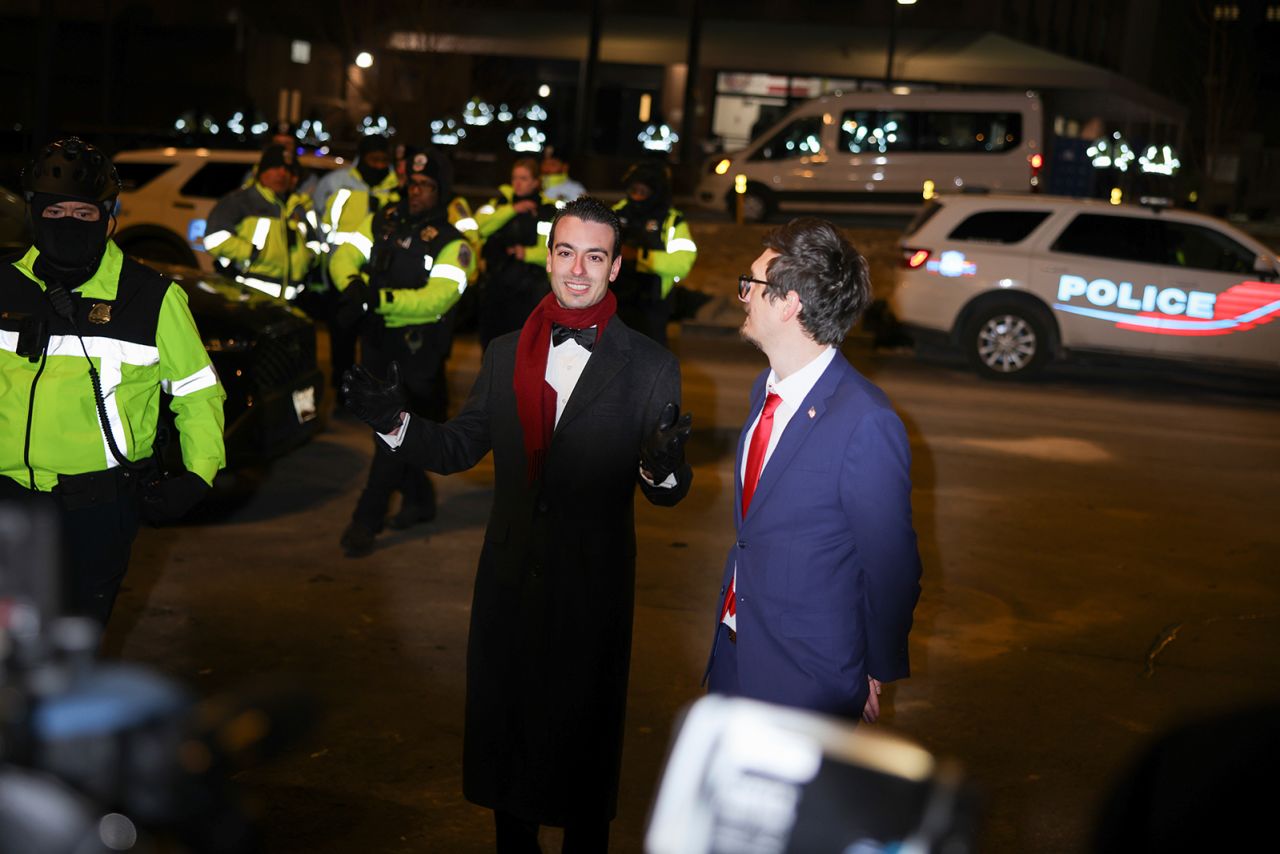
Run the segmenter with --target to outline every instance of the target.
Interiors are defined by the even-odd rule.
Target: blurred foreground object
[[[110,851],[240,854],[259,850],[260,842],[231,777],[294,743],[310,724],[313,704],[303,691],[279,679],[238,691],[236,695],[198,703],[175,682],[137,666],[96,660],[100,628],[91,618],[62,616],[57,572],[58,518],[54,510],[0,502],[0,854],[93,854]]]
[[[1170,729],[1148,744],[1114,783],[1101,807],[1092,850],[1101,854],[1120,852],[1208,851],[1243,851],[1266,848],[1263,840],[1274,835],[1273,810],[1280,795],[1280,779],[1275,771],[1280,763],[1280,703],[1273,701],[1204,717]]]
[[[693,703],[682,721],[667,762],[646,835],[645,850],[650,854],[778,854],[785,852],[843,852],[847,854],[943,852],[961,854],[971,851],[976,812],[973,794],[954,762],[940,761],[920,747],[898,737],[827,716],[744,699],[710,695]]]

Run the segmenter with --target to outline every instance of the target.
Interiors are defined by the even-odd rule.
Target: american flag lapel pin
[[[816,410],[812,405],[808,410],[807,414],[810,419],[816,418]]]

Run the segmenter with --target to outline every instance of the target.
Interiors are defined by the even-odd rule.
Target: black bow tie
[[[573,339],[586,350],[591,351],[596,339],[597,329],[593,327],[582,329],[576,329],[553,322],[552,327],[552,340],[553,346],[558,346],[568,340]]]

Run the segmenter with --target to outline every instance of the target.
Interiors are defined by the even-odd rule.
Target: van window
[[[243,163],[210,162],[203,165],[183,186],[180,191],[182,195],[214,199],[218,199],[240,188],[252,174],[253,164]]]
[[[995,153],[1014,149],[1020,145],[1022,138],[1022,115],[1015,112],[1005,113],[938,111],[936,112],[919,112],[916,133],[917,151]]]
[[[817,154],[821,151],[822,117],[815,116],[797,119],[786,126],[752,155],[751,160],[780,160]]]
[[[173,162],[152,163],[136,162],[115,163],[124,191],[133,191],[141,188],[160,175],[172,168]]]
[[[899,111],[850,110],[843,114],[840,125],[839,150],[846,153],[886,152],[890,150],[911,150],[913,146],[910,133],[908,113]]]
[[[1051,251],[1157,264],[1165,263],[1159,223],[1149,218],[1088,214],[1079,214],[1064,230],[1051,247]]]
[[[1022,115],[1016,112],[906,111],[849,110],[842,114],[838,149],[849,154],[894,151],[998,153],[1016,148],[1022,142]]]
[[[1020,242],[1032,233],[1049,215],[1049,211],[1015,210],[987,211],[974,214],[964,220],[948,235],[948,239],[977,241],[1004,244],[1012,244]]]
[[[1175,266],[1228,273],[1249,274],[1253,272],[1256,254],[1225,235],[1214,230],[1193,224],[1165,220],[1161,224],[1164,235],[1164,243],[1167,255],[1165,263]]]

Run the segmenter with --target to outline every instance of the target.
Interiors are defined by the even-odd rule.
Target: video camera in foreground
[[[667,761],[646,832],[646,854],[966,854],[973,849],[977,815],[975,794],[955,763],[937,760],[926,750],[904,739],[873,729],[811,712],[739,698],[710,695],[693,703],[681,722]]]

